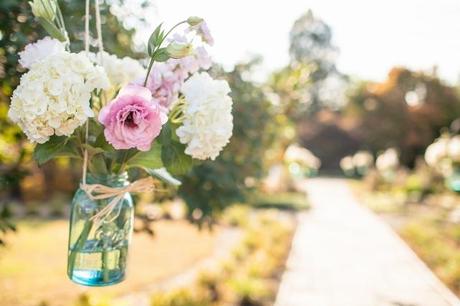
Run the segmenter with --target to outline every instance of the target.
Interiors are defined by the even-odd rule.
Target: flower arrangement
[[[13,94],[8,115],[11,120],[19,125],[31,142],[35,143],[34,158],[40,165],[56,157],[68,157],[83,161],[83,177],[81,185],[74,198],[71,219],[68,274],[71,279],[84,285],[106,285],[119,282],[124,278],[127,248],[132,230],[132,201],[129,193],[154,190],[156,179],[177,185],[179,181],[170,176],[184,174],[189,170],[193,160],[215,159],[232,136],[233,122],[230,89],[226,81],[213,79],[206,71],[212,65],[205,47],[213,45],[214,41],[205,21],[198,17],[191,17],[178,23],[166,32],[161,23],[152,33],[148,41],[146,69],[139,61],[126,57],[121,59],[104,51],[98,0],[94,0],[98,51],[93,53],[89,49],[89,27],[90,9],[89,0],[86,0],[85,33],[85,50],[80,52],[71,51],[65,24],[57,0],[33,0],[30,4],[34,15],[50,36],[29,45],[20,53],[20,64],[27,70]],[[88,259],[96,253],[99,263],[88,268]],[[127,170],[138,169],[135,173],[127,179]],[[184,27],[184,31],[178,32],[179,27]]]

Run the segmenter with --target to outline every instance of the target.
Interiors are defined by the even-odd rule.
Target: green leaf
[[[165,168],[153,169],[144,168],[144,169],[149,175],[158,179],[168,184],[175,186],[180,186],[182,183],[177,179],[172,176]]]
[[[96,147],[103,149],[105,153],[115,151],[115,150],[112,145],[108,143],[105,137],[104,133],[100,133],[97,137],[95,142],[94,145]]]
[[[64,42],[67,40],[65,35],[52,23],[44,18],[38,17],[38,20],[43,27],[48,33],[50,36],[54,38],[60,40],[58,41]]]
[[[152,33],[148,41],[148,55],[152,58],[155,48],[159,46],[162,40],[163,36],[163,31],[161,31],[162,22],[161,24],[157,26],[157,27]]]
[[[192,158],[184,153],[185,149],[185,145],[182,144],[177,141],[174,141],[173,135],[173,131],[174,127],[169,122],[163,126],[158,139],[162,146],[161,158],[164,166],[168,171],[174,175],[181,175],[187,173],[190,169],[192,165]]]
[[[171,142],[169,145],[163,146],[161,156],[163,163],[167,170],[174,175],[182,175],[187,173],[191,169],[192,165],[192,158],[184,153],[185,149],[185,145],[177,142]]]
[[[36,160],[39,165],[41,165],[54,158],[60,156],[66,156],[64,155],[60,155],[70,151],[66,147],[69,138],[65,136],[53,136],[45,143],[41,144],[37,144],[34,150],[33,155],[34,159]]]
[[[168,53],[166,48],[161,48],[157,50],[153,55],[154,60],[158,62],[164,62],[170,59],[169,53]]]
[[[104,157],[100,154],[97,154],[89,159],[88,166],[90,173],[97,175],[105,175],[109,173]]]
[[[171,142],[172,131],[170,123],[169,122],[164,125],[163,126],[160,134],[158,138],[162,145],[169,145]]]
[[[82,144],[82,147],[87,149],[88,155],[91,157],[97,154],[100,154],[105,152],[105,150],[103,148],[97,147],[92,146],[88,144]]]
[[[163,167],[162,159],[161,158],[161,154],[162,148],[160,144],[154,144],[150,150],[146,152],[139,152],[131,158],[127,162],[128,167],[153,168],[151,169],[159,168]]]

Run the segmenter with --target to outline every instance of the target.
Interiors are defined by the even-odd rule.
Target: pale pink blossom
[[[152,142],[160,133],[162,126],[166,121],[166,117],[162,110],[158,100],[152,97],[152,93],[146,88],[139,85],[131,84],[126,86],[119,92],[118,96],[102,109],[99,114],[99,120],[105,127],[104,132],[105,138],[116,149],[125,149],[136,148],[142,151],[148,151],[151,147]]]

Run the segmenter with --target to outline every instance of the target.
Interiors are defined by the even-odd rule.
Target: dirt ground
[[[155,225],[156,235],[155,239],[143,233],[134,235],[130,253],[127,279],[119,285],[102,288],[89,288],[72,283],[66,276],[67,244],[68,226],[67,221],[61,220],[54,221],[29,221],[20,223],[18,233],[10,235],[7,240],[7,246],[0,249],[0,306],[35,306],[39,305],[56,306],[72,306],[79,295],[86,292],[114,297],[138,290],[177,274],[205,258],[212,255],[220,229],[216,228],[211,232],[207,230],[200,230],[184,221],[160,221]]]

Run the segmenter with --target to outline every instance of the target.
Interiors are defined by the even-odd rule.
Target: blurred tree
[[[345,119],[352,123],[352,132],[375,152],[383,150],[389,147],[395,147],[400,150],[402,162],[409,166],[413,166],[417,155],[422,154],[427,146],[439,135],[441,129],[449,126],[460,114],[460,102],[453,88],[442,83],[437,76],[419,72],[414,72],[404,68],[394,68],[390,72],[386,81],[382,83],[360,83],[350,92],[349,101],[344,110]]]
[[[237,65],[230,73],[225,73],[219,68],[212,70],[215,77],[227,79],[232,91],[234,124],[233,135],[229,143],[218,158],[214,161],[206,161],[194,166],[191,172],[183,178],[179,193],[184,199],[189,207],[190,217],[198,222],[209,221],[211,216],[218,213],[229,204],[239,200],[243,200],[247,192],[257,184],[257,179],[261,178],[264,173],[264,158],[265,152],[270,146],[276,131],[273,118],[272,105],[261,87],[248,80],[247,77],[259,60],[253,60],[248,63]]]
[[[274,90],[280,97],[282,103],[287,111],[287,115],[295,120],[301,118],[306,114],[313,114],[320,110],[324,105],[338,105],[341,101],[340,93],[335,90],[343,87],[345,79],[337,70],[335,62],[338,53],[338,49],[332,44],[332,32],[330,27],[322,20],[314,16],[311,10],[296,20],[290,32],[290,65],[273,74],[270,83]]]

